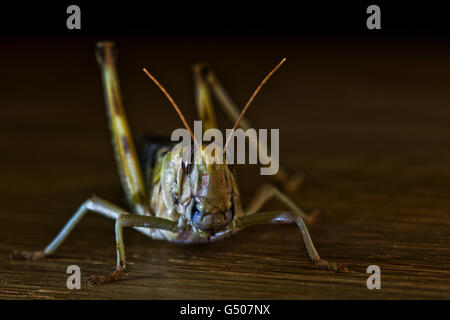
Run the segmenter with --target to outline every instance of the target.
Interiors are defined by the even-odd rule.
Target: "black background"
[[[364,36],[394,38],[419,38],[447,40],[450,34],[449,14],[444,3],[434,2],[389,1],[328,2],[318,1],[313,3],[298,1],[188,1],[181,2],[167,1],[116,1],[65,1],[52,3],[36,2],[18,2],[6,4],[2,3],[0,25],[1,35],[84,35],[107,36],[111,34],[135,35],[150,34],[199,35],[253,35],[263,36],[267,35],[286,36],[298,35],[305,36],[332,36],[359,37]],[[82,26],[81,30],[67,30],[66,25],[67,14],[65,9],[72,4],[80,5]],[[381,7],[381,30],[370,30],[366,29],[367,7],[373,3]]]

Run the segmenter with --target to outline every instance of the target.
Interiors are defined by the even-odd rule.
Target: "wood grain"
[[[71,291],[66,288],[67,265],[80,265],[83,279],[112,271],[115,263],[113,222],[95,215],[87,216],[53,258],[42,261],[10,261],[7,256],[13,249],[40,250],[52,239],[81,202],[93,193],[121,205],[125,203],[114,162],[108,133],[100,79],[93,52],[96,39],[84,38],[52,39],[5,39],[0,54],[2,101],[0,135],[0,299],[397,299],[450,299],[450,65],[448,45],[403,43],[314,41],[299,39],[200,39],[117,38],[119,49],[119,73],[129,121],[136,135],[149,131],[167,135],[181,123],[162,95],[145,77],[141,70],[144,65],[163,83],[183,109],[188,119],[194,119],[194,106],[191,66],[195,62],[208,60],[237,103],[245,103],[255,86],[280,57],[288,57],[286,65],[275,75],[257,98],[248,114],[251,121],[260,128],[280,128],[281,161],[289,170],[305,173],[305,180],[300,190],[290,196],[307,210],[318,209],[324,213],[309,230],[322,256],[332,261],[350,264],[352,273],[335,274],[315,268],[309,261],[296,226],[257,226],[219,243],[199,246],[183,246],[151,240],[129,229],[125,233],[130,273],[124,281],[110,285]],[[254,167],[241,167],[239,173],[244,202],[248,202],[259,184],[265,181]],[[382,274],[382,290],[367,290],[366,267],[379,264]],[[281,208],[274,200],[266,208]]]

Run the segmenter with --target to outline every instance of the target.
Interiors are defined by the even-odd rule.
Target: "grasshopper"
[[[101,70],[106,105],[114,152],[122,186],[131,210],[126,210],[106,200],[93,196],[82,203],[76,212],[50,244],[43,250],[31,252],[23,251],[14,251],[10,257],[17,259],[25,259],[36,260],[51,256],[60,246],[87,212],[94,212],[115,220],[115,231],[117,255],[116,269],[110,274],[90,277],[87,282],[92,285],[116,281],[127,275],[127,270],[123,234],[123,227],[133,227],[150,238],[183,243],[200,243],[221,240],[247,227],[260,224],[295,223],[301,231],[306,249],[312,262],[320,267],[337,272],[347,270],[346,266],[328,262],[320,257],[311,239],[305,221],[311,222],[314,214],[307,214],[273,184],[266,184],[259,189],[247,208],[243,209],[237,184],[235,168],[225,163],[221,164],[212,163],[200,145],[200,161],[193,163],[185,163],[180,143],[172,143],[168,144],[155,140],[147,142],[143,157],[144,161],[139,161],[122,102],[116,68],[114,43],[107,41],[96,43],[96,57]],[[217,128],[211,93],[215,96],[229,118],[235,122],[234,130],[239,125],[242,129],[250,128],[250,123],[242,116],[267,79],[282,65],[283,59],[260,84],[241,113],[224,89],[211,69],[202,63],[194,67],[197,112],[206,128]],[[265,212],[259,212],[265,202],[274,197],[287,206],[289,210]],[[145,68],[146,73],[164,93],[178,113],[185,126],[193,137],[192,132],[179,108],[165,89]],[[290,178],[281,168],[276,178],[287,189],[294,189],[298,184],[298,179]]]

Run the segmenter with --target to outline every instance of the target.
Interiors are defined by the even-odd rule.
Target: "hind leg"
[[[199,118],[202,122],[203,127],[205,131],[209,129],[218,128],[218,125],[216,119],[214,107],[212,101],[208,84],[206,77],[205,70],[209,70],[206,68],[206,64],[197,64],[193,66],[194,75],[195,89],[195,93],[197,112]]]
[[[130,206],[133,208],[134,213],[147,215],[152,213],[147,203],[149,203],[141,168],[138,159],[133,138],[130,130],[122,100],[116,67],[115,46],[113,42],[97,42],[96,54],[102,77],[105,101],[112,141],[113,149],[122,186]]]

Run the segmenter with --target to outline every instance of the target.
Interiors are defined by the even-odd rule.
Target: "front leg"
[[[123,227],[134,227],[155,228],[175,232],[179,232],[177,222],[166,219],[148,216],[120,214],[116,220],[115,228],[117,255],[117,261],[116,270],[110,274],[105,276],[91,276],[88,280],[88,284],[93,285],[113,282],[121,279],[127,272],[126,263],[126,259],[123,236]]]
[[[314,245],[308,231],[306,224],[300,215],[293,212],[282,212],[278,211],[276,212],[264,212],[241,216],[235,220],[233,227],[239,229],[254,225],[265,224],[287,224],[296,223],[299,228],[303,238],[306,249],[311,260],[314,264],[326,269],[336,272],[345,272],[349,270],[347,266],[327,261],[321,258]]]

